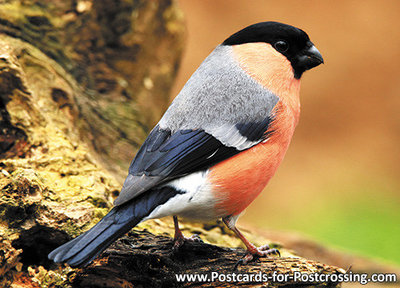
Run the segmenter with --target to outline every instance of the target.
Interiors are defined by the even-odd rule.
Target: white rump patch
[[[150,215],[142,220],[144,221],[149,219],[162,218],[162,217],[175,215],[195,220],[205,220],[203,221],[215,220],[222,217],[221,215],[216,215],[214,207],[216,201],[213,195],[211,183],[210,185],[207,180],[208,171],[200,171],[174,180],[163,185],[171,187],[184,193],[178,194],[173,197],[163,204],[154,209]]]

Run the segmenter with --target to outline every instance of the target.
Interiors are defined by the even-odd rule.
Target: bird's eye
[[[276,42],[275,41],[274,47],[276,50],[282,53],[286,52],[289,48],[289,44],[285,41],[281,40]]]

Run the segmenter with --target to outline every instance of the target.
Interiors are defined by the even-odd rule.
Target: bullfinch
[[[175,246],[179,247],[185,240],[197,240],[184,237],[178,226],[178,216],[201,221],[221,219],[247,246],[246,262],[257,256],[266,256],[277,251],[266,246],[257,247],[248,241],[235,226],[238,217],[251,202],[259,195],[276,171],[286,152],[299,119],[300,107],[299,97],[300,79],[304,72],[323,63],[323,58],[304,31],[289,25],[275,22],[262,22],[247,27],[232,35],[215,48],[189,79],[156,126],[152,130],[130,164],[129,173],[111,211],[91,229],[51,252],[48,257],[58,263],[65,262],[74,267],[87,265],[113,242],[139,223],[151,219],[173,216],[175,225]]]

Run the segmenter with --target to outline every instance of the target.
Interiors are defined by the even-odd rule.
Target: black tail
[[[179,192],[171,188],[165,187],[145,192],[140,196],[125,204],[113,208],[105,217],[89,230],[76,238],[64,244],[51,252],[47,257],[57,263],[66,262],[72,267],[83,266],[88,264],[117,239],[123,235],[135,226],[153,211],[156,207],[165,203]]]

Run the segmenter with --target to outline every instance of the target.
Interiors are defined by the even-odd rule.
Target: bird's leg
[[[247,249],[247,253],[244,258],[243,258],[239,261],[244,264],[245,264],[251,261],[256,257],[267,257],[272,254],[275,254],[280,256],[280,251],[274,248],[270,249],[269,245],[264,245],[260,247],[257,247],[245,238],[243,234],[239,231],[235,225],[236,219],[238,218],[230,216],[229,216],[222,219],[226,226],[236,234],[245,245]]]
[[[173,216],[175,231],[174,240],[174,244],[173,248],[176,249],[180,247],[184,244],[185,241],[199,242],[203,242],[197,234],[194,234],[190,237],[185,237],[179,227],[178,219],[177,216]]]
[[[185,238],[179,227],[178,219],[177,216],[173,216],[175,230],[174,239],[174,248],[177,248],[183,245]]]

